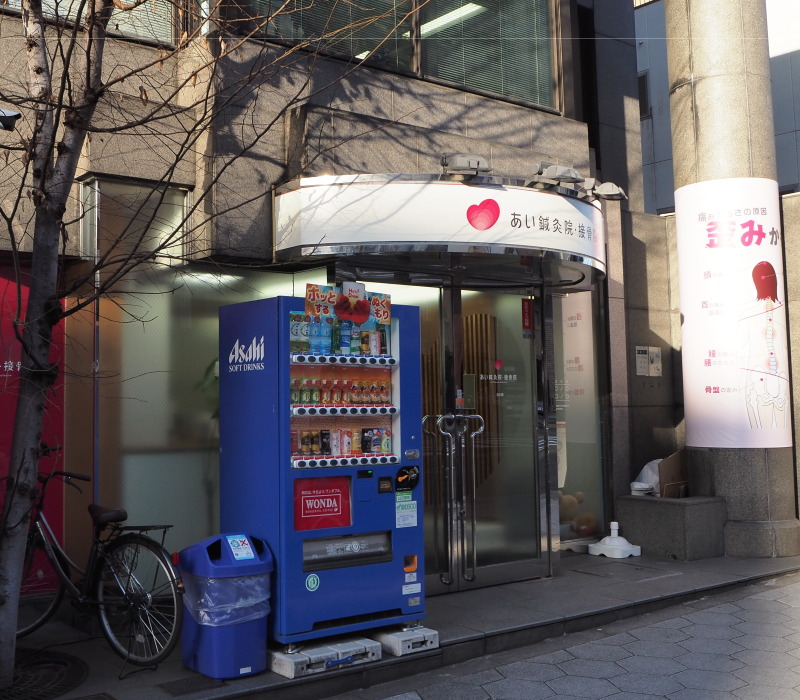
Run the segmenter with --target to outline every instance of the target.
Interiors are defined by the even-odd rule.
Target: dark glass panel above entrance
[[[553,105],[549,9],[547,0],[430,0],[421,8],[420,27],[423,72],[425,76],[440,78],[471,88],[492,92],[546,106]]]
[[[359,60],[369,57],[370,63],[386,68],[408,71],[412,70],[411,0],[380,0],[374,3],[348,3],[325,0],[310,3],[303,0],[252,0],[238,3],[241,16],[237,28],[240,33],[256,32],[267,38],[274,38],[294,42],[312,49],[318,48],[330,53],[353,57]]]

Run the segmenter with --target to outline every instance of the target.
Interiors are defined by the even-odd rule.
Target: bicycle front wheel
[[[183,618],[183,603],[179,589],[177,576],[166,552],[158,543],[143,535],[124,535],[111,544],[99,561],[96,580],[99,617],[104,635],[116,653],[136,665],[157,664],[168,656],[178,642]]]
[[[48,556],[41,537],[33,530],[28,537],[24,562],[22,582],[18,607],[17,628],[16,636],[19,638],[31,633],[43,625],[55,612],[64,597],[64,585]]]

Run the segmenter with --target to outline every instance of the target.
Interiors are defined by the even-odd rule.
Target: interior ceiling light
[[[468,2],[461,7],[451,11],[420,26],[420,36],[424,38],[440,32],[449,27],[457,23],[484,12],[487,8],[472,2]],[[410,38],[410,32],[403,33],[404,38]]]

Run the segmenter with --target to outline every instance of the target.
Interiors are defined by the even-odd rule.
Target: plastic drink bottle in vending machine
[[[341,430],[341,447],[343,455],[348,455],[352,454],[352,446],[353,432],[350,430]]]
[[[351,336],[350,355],[361,355],[361,349],[360,328],[353,323],[351,330]]]
[[[391,429],[383,429],[381,438],[380,447],[380,452],[383,454],[387,454],[391,453]]]
[[[331,354],[332,350],[332,325],[333,319],[329,317],[321,318],[321,344],[320,348],[321,354]]]
[[[373,436],[372,439],[372,444],[371,453],[380,453],[381,451],[382,430],[377,428],[372,431]]]
[[[340,340],[340,354],[345,355],[349,355],[351,352],[351,341],[352,321],[345,321],[341,323]]]
[[[290,314],[290,351],[294,353],[302,352],[303,344],[303,338],[301,329],[301,325],[305,317],[303,312],[293,311]]]
[[[332,318],[330,352],[333,354],[340,354],[341,348],[341,331],[342,321],[337,317]]]
[[[317,355],[322,354],[322,324],[319,316],[312,316],[310,324],[310,350],[312,354]]]

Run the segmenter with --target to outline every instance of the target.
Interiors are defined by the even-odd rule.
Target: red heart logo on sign
[[[496,360],[494,364],[495,364],[495,368],[496,370],[500,370],[502,368],[503,362],[502,360]]]
[[[468,208],[467,213],[467,218],[470,225],[478,230],[486,230],[492,227],[498,220],[500,213],[500,208],[496,201],[490,199],[486,199],[478,205],[473,205]]]

